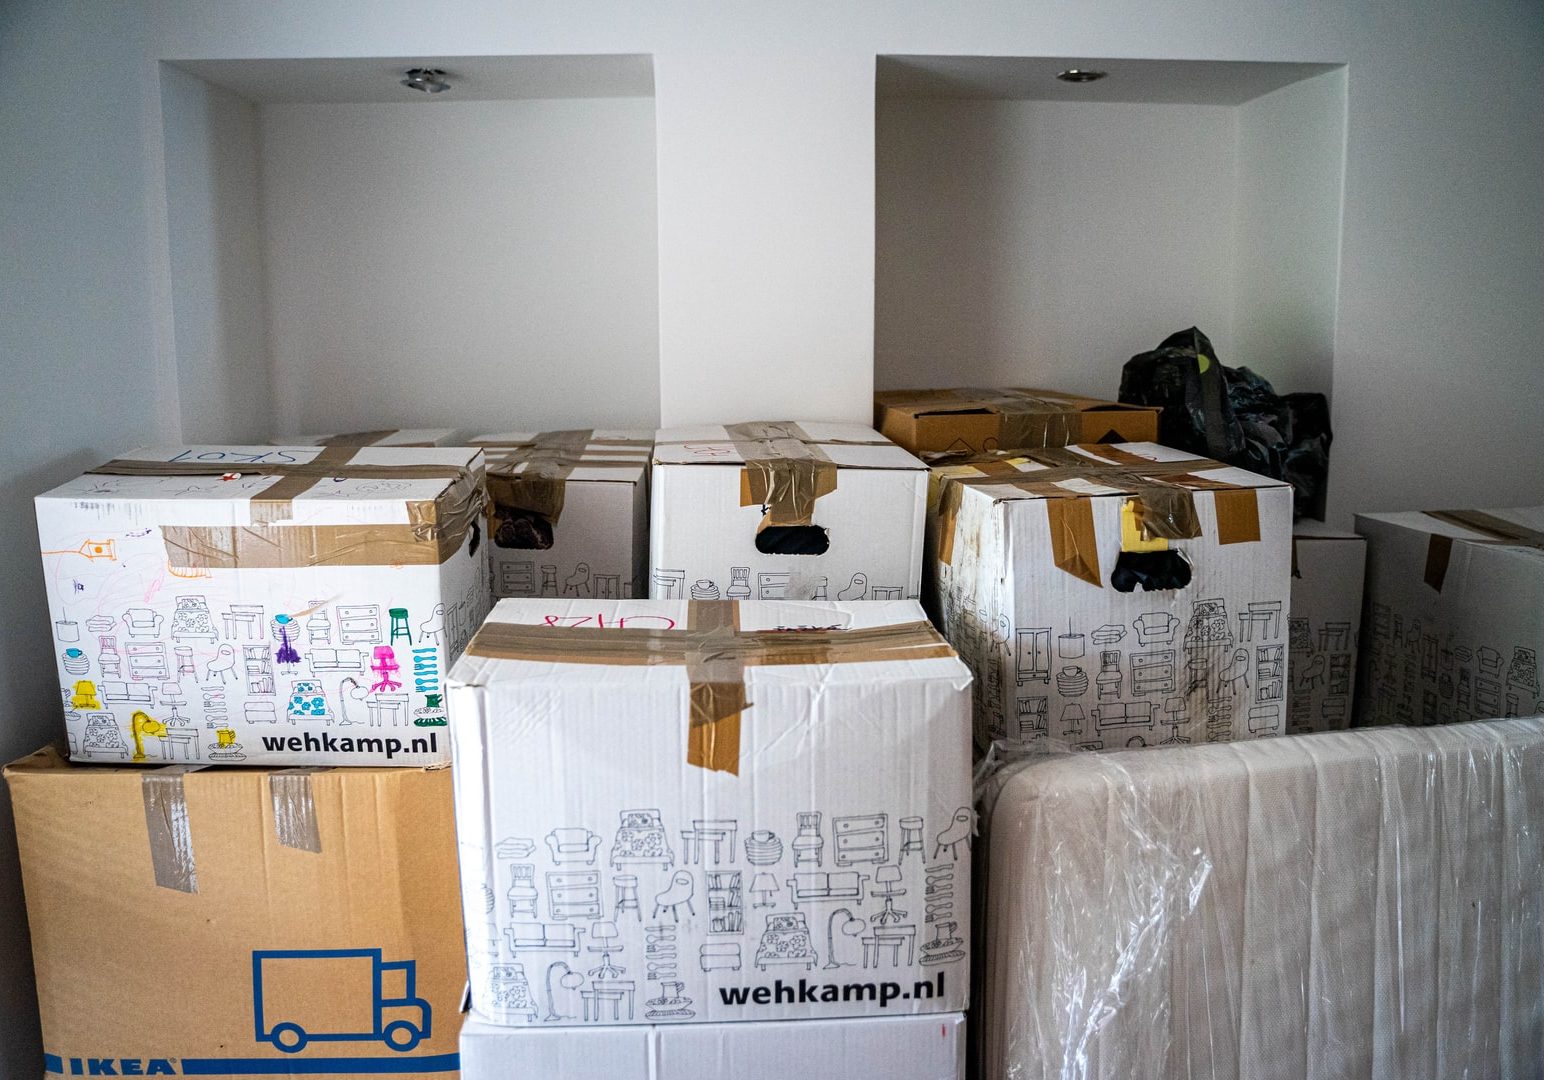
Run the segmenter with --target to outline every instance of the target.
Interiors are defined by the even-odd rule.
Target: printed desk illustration
[[[44,558],[70,756],[81,760],[228,763],[425,764],[447,758],[443,676],[490,606],[486,561],[461,555],[440,566],[341,566],[180,570],[168,562],[168,548],[158,528],[62,535],[44,524]],[[99,487],[129,478],[97,477]]]
[[[974,813],[962,805],[945,821],[929,822],[922,815],[795,813],[788,822],[767,823],[728,817],[670,822],[655,808],[619,809],[609,834],[581,824],[555,825],[539,836],[507,836],[493,846],[495,881],[483,891],[486,942],[472,958],[474,1004],[499,1022],[578,1024],[681,1021],[699,1017],[704,994],[718,1006],[766,1005],[779,975],[816,975],[850,969],[867,975],[832,977],[825,1002],[840,1001],[846,983],[898,988],[897,995],[929,997],[943,984],[934,970],[950,966],[963,979],[965,892],[972,834]]]

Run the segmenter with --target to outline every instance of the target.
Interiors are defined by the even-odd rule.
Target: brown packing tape
[[[741,506],[762,505],[768,509],[761,526],[807,526],[812,524],[816,500],[837,490],[839,468],[795,422],[756,422],[725,426],[744,463],[741,479]]]
[[[953,656],[954,652],[927,622],[856,630],[818,631],[739,631],[738,606],[734,601],[689,601],[687,627],[668,630],[643,629],[561,628],[493,622],[484,623],[467,647],[467,655],[531,662],[628,666],[661,664],[686,667],[690,690],[688,762],[714,771],[738,772],[740,715],[749,705],[744,688],[744,670],[751,666],[871,662],[926,659]]]
[[[265,465],[251,471],[280,478],[252,499],[252,526],[165,526],[162,530],[169,564],[178,568],[216,569],[290,567],[321,565],[423,565],[443,563],[458,551],[474,523],[483,515],[486,489],[483,471],[448,465],[369,465],[336,461],[335,454],[353,455],[357,448],[324,449],[313,462]],[[451,481],[435,500],[408,502],[409,524],[291,526],[273,523],[291,515],[260,514],[260,507],[289,507],[289,499],[324,478],[359,479],[443,479]],[[87,472],[108,475],[209,477],[233,471],[230,463],[136,461],[115,459]],[[281,499],[272,497],[279,488]]]
[[[197,893],[197,880],[189,817],[183,778],[190,766],[168,766],[145,774],[141,779],[141,789],[153,877],[157,886],[185,893]]]
[[[1544,533],[1482,511],[1470,510],[1425,511],[1426,516],[1471,530],[1487,534],[1489,539],[1456,538],[1434,533],[1429,539],[1423,581],[1437,591],[1442,591],[1451,555],[1452,547],[1455,542],[1527,547],[1544,550]]]
[[[744,662],[729,645],[738,631],[738,602],[689,601],[687,625],[693,637],[685,658],[689,687],[690,715],[687,742],[687,763],[700,768],[738,775],[742,712],[749,706],[744,683]]]
[[[314,769],[295,769],[272,772],[268,777],[276,840],[283,846],[320,854],[322,849],[311,780]]]

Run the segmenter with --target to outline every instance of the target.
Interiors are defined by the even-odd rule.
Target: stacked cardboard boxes
[[[871,429],[856,424],[765,422],[659,430],[653,458],[650,595],[657,599],[882,600],[917,598],[920,590],[927,471],[923,463]]]
[[[483,435],[472,441],[487,454],[490,498],[489,555],[494,597],[557,597],[615,599],[645,596],[648,534],[648,468],[653,433],[644,431],[574,430]]]
[[[998,388],[994,389],[944,389],[883,391],[875,395],[875,428],[912,453],[970,454],[1093,443],[1156,441],[1158,434],[1159,408],[1129,405],[1044,390]]]
[[[1367,604],[1359,694],[1359,724],[1432,724],[1544,713],[1544,691],[1540,690],[1538,660],[1544,635],[1544,507],[1486,510],[1463,510],[1357,515],[1357,530],[1367,539]]]
[[[483,1022],[468,1026],[462,1042],[470,1078],[518,1073],[625,1077],[709,1075],[700,1053],[746,1062],[794,1044],[813,1077],[872,1072],[856,1055],[877,1043],[891,1043],[889,1077],[956,1075],[968,971],[971,811],[968,673],[912,602],[864,603],[579,600],[502,600],[450,675],[457,817],[473,1008]],[[578,1025],[567,1040],[537,1028]]]
[[[1288,485],[1156,444],[1095,445],[1056,448],[936,468],[929,527],[929,601],[936,620],[976,674],[976,736],[981,748],[998,738],[1028,743],[1056,740],[1092,750],[1280,735],[1285,725],[1292,494]]]

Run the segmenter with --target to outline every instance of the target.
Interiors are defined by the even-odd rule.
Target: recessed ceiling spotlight
[[[436,68],[413,68],[406,72],[406,78],[401,80],[401,85],[425,93],[439,93],[450,89],[450,84],[445,79],[446,71]]]
[[[1071,83],[1086,83],[1107,78],[1108,72],[1100,70],[1074,68],[1070,68],[1057,73],[1056,79]]]

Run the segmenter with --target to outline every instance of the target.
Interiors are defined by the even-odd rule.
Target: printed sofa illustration
[[[508,944],[512,952],[549,951],[566,952],[575,956],[579,955],[579,937],[583,930],[575,926],[561,923],[523,922],[516,921],[505,928]]]
[[[555,863],[563,864],[574,863],[593,864],[596,852],[601,842],[601,836],[581,827],[557,828],[548,833],[545,840]]]
[[[786,880],[792,901],[796,905],[819,901],[850,901],[860,903],[864,900],[864,882],[869,876],[852,871],[796,873]]]

